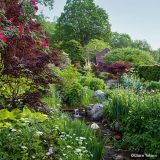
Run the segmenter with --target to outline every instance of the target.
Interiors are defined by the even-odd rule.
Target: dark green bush
[[[153,81],[146,83],[146,90],[150,91],[154,90],[155,91],[160,91],[160,81],[156,82],[157,81]]]
[[[84,57],[84,52],[83,48],[80,43],[74,40],[69,40],[71,41],[64,42],[62,43],[61,48],[62,50],[68,54],[69,54],[69,58],[71,59],[72,63],[79,62],[85,63],[83,62],[85,62]]]
[[[79,83],[78,82],[74,82],[72,85],[67,87],[63,88],[62,95],[62,99],[63,103],[68,105],[72,107],[82,107],[89,104],[91,100],[91,94],[92,94],[90,90],[84,87]]]
[[[145,66],[140,66],[137,68],[139,76],[145,80],[152,81],[159,81],[160,79],[160,65],[147,65]]]

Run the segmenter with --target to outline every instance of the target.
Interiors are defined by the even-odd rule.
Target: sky
[[[150,45],[154,49],[160,48],[160,0],[94,0],[94,2],[102,8],[108,13],[109,17],[109,21],[111,25],[112,32],[126,33],[130,35],[133,40],[147,40]],[[40,7],[40,10],[43,10],[43,13],[52,20],[60,16],[61,12],[63,12],[63,9],[66,2],[66,0],[55,0],[54,9],[51,11],[48,9]]]

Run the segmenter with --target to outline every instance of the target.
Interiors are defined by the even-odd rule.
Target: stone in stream
[[[100,128],[98,125],[99,124],[93,123],[92,122],[91,127],[93,130],[96,130]]]
[[[103,115],[103,106],[104,105],[100,104],[96,103],[98,104],[92,104],[87,107],[86,110],[87,115],[90,120],[97,121],[101,119]]]

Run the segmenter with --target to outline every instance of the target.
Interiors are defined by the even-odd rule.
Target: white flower
[[[25,146],[21,146],[22,149],[27,149],[27,147]]]
[[[37,131],[36,134],[40,136],[43,135],[43,132]]]
[[[80,137],[81,140],[85,140],[87,138],[83,137]]]
[[[14,129],[11,129],[12,132],[16,132],[17,130],[13,128]]]
[[[74,151],[77,153],[81,153],[81,148],[80,150],[79,148]]]

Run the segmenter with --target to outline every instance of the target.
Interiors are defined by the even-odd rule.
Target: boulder
[[[105,93],[103,91],[99,90],[97,90],[94,95],[94,97],[98,100],[105,100],[106,98]]]
[[[101,104],[93,104],[89,105],[86,109],[86,113],[88,117],[89,118],[94,121],[97,121],[101,119],[103,114],[103,105]]]

